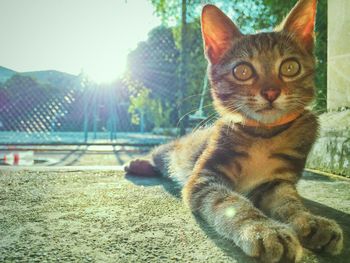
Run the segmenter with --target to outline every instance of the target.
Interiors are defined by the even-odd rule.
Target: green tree
[[[163,127],[168,128],[170,124],[169,118],[171,113],[171,107],[167,102],[164,108],[163,104],[160,99],[152,99],[150,95],[151,91],[144,87],[140,87],[136,93],[130,97],[130,102],[129,111],[131,115],[131,119],[133,124],[140,124],[146,127],[152,127],[159,128]]]
[[[3,104],[0,105],[0,117],[6,130],[24,130],[31,129],[47,130],[49,126],[49,123],[46,117],[48,108],[43,106],[49,100],[51,95],[49,91],[53,88],[46,84],[41,84],[32,78],[32,77],[15,74],[3,84],[0,96],[6,98]],[[38,126],[33,125],[30,121],[34,116],[37,117],[39,124]],[[46,112],[40,112],[40,115],[35,112],[39,109],[43,109]]]
[[[152,90],[152,97],[159,98],[171,102],[175,99],[173,95],[176,90],[176,70],[178,66],[178,60],[179,52],[175,45],[172,30],[163,26],[155,28],[149,32],[147,41],[139,43],[136,49],[131,52],[128,57],[128,79],[132,79],[134,85],[137,81],[142,86],[144,86]],[[135,88],[130,82],[129,84],[131,89]]]

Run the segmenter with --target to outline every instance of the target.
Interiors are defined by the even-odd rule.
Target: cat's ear
[[[212,64],[216,64],[224,54],[227,51],[232,47],[232,44],[236,38],[243,36],[239,30],[231,20],[231,19],[224,14],[220,9],[213,5],[207,5],[203,7],[201,19],[202,35],[203,37],[205,53],[208,59]]]
[[[307,50],[313,50],[314,44],[314,33],[316,13],[317,0],[299,0],[283,22],[277,29],[285,31],[294,35],[299,42],[305,46]]]

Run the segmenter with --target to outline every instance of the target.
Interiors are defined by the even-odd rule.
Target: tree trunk
[[[182,0],[181,13],[181,49],[180,60],[179,83],[179,94],[178,99],[179,111],[179,118],[182,118],[186,113],[187,108],[184,102],[184,98],[187,88],[187,62],[188,64],[187,57],[188,50],[187,43],[187,21],[186,17],[187,11],[187,0]],[[188,118],[186,117],[182,119],[179,125],[180,127],[180,135],[184,135],[188,122]]]

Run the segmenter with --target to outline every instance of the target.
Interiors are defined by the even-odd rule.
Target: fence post
[[[179,88],[179,118],[182,118],[186,113],[186,106],[184,103],[184,96],[187,89],[187,61],[188,63],[187,54],[188,49],[187,46],[187,16],[186,18],[187,12],[187,0],[182,0],[181,11],[181,50],[180,57]],[[180,128],[180,136],[185,134],[188,121],[188,117],[186,115],[179,124]]]
[[[98,111],[98,107],[97,103],[98,104],[96,96],[96,94],[94,94],[95,96],[93,98],[93,135],[94,133],[93,138],[96,139],[97,139],[97,125]]]
[[[144,114],[141,110],[140,113],[140,132],[143,133],[144,133],[144,125],[145,127],[144,120]]]
[[[87,97],[88,97],[86,93],[87,92],[85,88],[84,95],[84,122],[83,126],[84,132],[84,142],[86,143],[88,140],[88,128],[89,118],[88,105],[88,101]]]

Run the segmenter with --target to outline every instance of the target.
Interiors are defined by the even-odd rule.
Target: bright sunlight
[[[77,75],[83,71],[91,79],[100,83],[108,83],[118,78],[125,72],[127,55],[131,50],[135,49],[139,42],[146,39],[149,31],[160,23],[159,19],[153,14],[154,10],[150,2],[146,0],[106,0],[102,1],[96,0],[72,0],[39,0],[33,1],[11,0],[1,0],[0,7],[2,14],[0,18],[0,29],[2,33],[0,37],[1,48],[0,55],[2,65],[21,72],[53,69]]]

